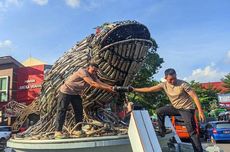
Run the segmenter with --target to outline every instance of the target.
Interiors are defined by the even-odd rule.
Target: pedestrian
[[[55,126],[55,138],[63,138],[65,137],[62,132],[63,127],[65,120],[67,110],[70,103],[71,103],[74,111],[76,124],[83,121],[83,109],[81,95],[83,90],[90,86],[94,87],[95,88],[106,90],[110,92],[113,92],[113,87],[102,82],[97,78],[97,74],[96,73],[98,69],[98,65],[94,63],[90,63],[86,68],[80,68],[70,76],[67,79],[64,83],[60,88],[59,96],[58,101],[57,112]],[[76,136],[80,136],[82,133],[81,129],[81,125],[79,125],[79,126],[76,130],[71,133]]]
[[[199,100],[196,94],[189,85],[188,83],[182,80],[177,79],[176,72],[174,69],[170,68],[166,70],[165,71],[165,78],[166,82],[163,82],[155,86],[142,88],[134,88],[134,91],[139,92],[154,92],[164,90],[168,97],[171,102],[172,106],[165,106],[160,108],[156,111],[158,119],[159,129],[159,134],[163,137],[165,136],[166,130],[164,122],[165,122],[165,116],[171,116],[180,114],[182,117],[185,123],[185,125],[189,134],[193,148],[195,152],[201,152],[203,151],[198,133],[196,131],[196,124],[194,118],[195,109],[194,102],[199,112],[199,117],[201,121],[205,121],[205,117]]]

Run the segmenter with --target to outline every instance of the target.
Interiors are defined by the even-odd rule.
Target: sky
[[[164,60],[162,67],[154,77],[157,81],[162,79],[164,74],[164,70],[168,68],[175,68],[177,72],[178,77],[188,81],[195,80],[199,82],[207,82],[220,81],[224,76],[230,72],[230,0],[133,0],[39,0],[0,0],[0,56],[10,55],[19,61],[25,60],[30,56],[37,58],[50,64],[52,64],[77,42],[81,40],[90,34],[95,32],[95,27],[104,23],[125,20],[135,20],[147,26],[150,31],[151,35],[156,41],[159,47],[157,52]]]

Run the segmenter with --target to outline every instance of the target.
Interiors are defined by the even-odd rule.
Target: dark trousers
[[[165,116],[170,116],[181,115],[184,121],[184,123],[186,127],[189,134],[190,138],[194,151],[195,152],[203,152],[203,151],[200,140],[199,136],[197,133],[196,129],[196,125],[194,117],[195,110],[193,109],[177,109],[172,106],[165,106],[160,108],[159,108],[156,113],[157,113],[159,126],[159,130],[164,132],[166,131],[165,124]]]
[[[76,124],[80,122],[82,122],[83,118],[83,111],[82,100],[80,95],[71,95],[65,94],[60,92],[58,101],[57,114],[56,118],[55,127],[56,131],[62,131],[63,126],[65,121],[66,113],[68,109],[69,104],[71,103],[74,111]],[[79,125],[79,129],[78,127],[77,130],[81,129]]]

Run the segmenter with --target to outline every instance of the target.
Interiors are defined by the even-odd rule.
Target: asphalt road
[[[221,148],[221,150],[223,150],[225,152],[230,152],[230,141],[222,141],[215,144],[217,145],[217,146]],[[208,143],[202,139],[201,140],[203,145],[207,145]],[[184,142],[191,142],[189,140],[185,140]],[[210,145],[212,145],[211,142]]]
[[[217,142],[216,145],[219,147],[221,147],[219,148],[225,152],[230,152],[230,141],[219,141],[221,142]],[[206,144],[207,146],[208,143],[206,141],[202,140],[202,144]],[[213,145],[210,143],[209,143],[209,144]]]
[[[230,141],[228,142],[222,142],[216,144],[225,152],[230,152]]]

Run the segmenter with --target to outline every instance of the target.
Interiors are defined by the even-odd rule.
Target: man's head
[[[170,68],[168,69],[166,69],[165,72],[165,78],[168,83],[174,85],[175,84],[177,79],[176,76],[176,71],[174,69]]]
[[[88,67],[88,71],[91,75],[92,74],[96,73],[98,69],[98,65],[94,63],[90,63]]]

